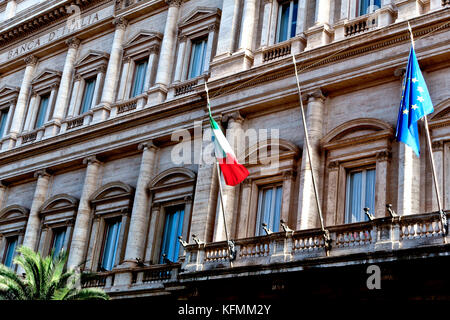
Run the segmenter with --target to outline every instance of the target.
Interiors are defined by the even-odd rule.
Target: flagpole
[[[233,266],[232,262],[234,254],[234,249],[231,248],[232,243],[229,239],[227,224],[225,213],[225,209],[223,201],[223,191],[221,179],[221,175],[220,166],[217,160],[216,164],[218,181],[219,185],[219,193],[220,203],[222,214],[224,226],[224,228],[227,244],[228,252],[228,256],[230,264],[230,267],[234,267]],[[209,93],[206,81],[205,82],[205,87],[207,99],[208,108],[210,111],[210,104]]]
[[[423,118],[426,135],[426,139],[429,150],[431,165],[432,169],[432,173],[436,195],[439,213],[442,226],[444,228],[443,233],[444,239],[448,232],[447,217],[443,210],[441,198],[439,190],[440,190],[436,172],[434,157],[433,153],[431,140],[428,123],[427,118],[427,114]],[[408,22],[408,27],[410,34],[411,42],[414,50],[415,46],[414,37],[410,23]]]
[[[300,103],[302,118],[303,125],[305,136],[306,147],[311,171],[311,175],[312,181],[318,213],[320,221],[322,232],[324,233],[326,253],[328,257],[329,251],[331,248],[330,243],[331,245],[331,240],[328,229],[325,229],[321,207],[318,192],[316,181],[315,179],[313,166],[308,132],[304,110],[304,107],[302,99],[302,94],[299,81],[296,63],[294,54],[292,55],[295,71],[298,92]]]

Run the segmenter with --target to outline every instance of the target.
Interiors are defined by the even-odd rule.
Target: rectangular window
[[[294,0],[292,1],[288,1],[281,3],[279,7],[278,18],[278,23],[277,42],[285,41],[295,36],[296,32],[297,21],[298,5],[298,0]]]
[[[133,88],[131,98],[135,97],[143,93],[145,81],[146,81],[146,76],[148,64],[148,59],[144,59],[146,60],[141,60],[136,62],[135,72],[134,79]]]
[[[64,245],[66,234],[66,228],[59,228],[53,230],[53,237],[51,251],[53,251],[53,258],[55,258],[59,256],[60,252],[64,249]]]
[[[381,7],[381,0],[360,0],[359,3],[359,15],[361,16],[367,14],[372,13]]]
[[[18,243],[18,237],[10,237],[6,239],[6,250],[4,260],[4,265],[9,268],[12,268],[13,264],[13,260],[15,255],[16,248]]]
[[[256,231],[256,236],[260,236],[266,234],[262,226],[262,222],[263,223],[267,224],[267,228],[274,232],[278,232],[280,223],[281,212],[282,194],[282,185],[277,185],[279,186],[274,186],[263,188],[259,191],[258,204],[257,220]]]
[[[106,231],[104,243],[103,255],[101,265],[102,268],[109,271],[113,269],[116,257],[118,245],[121,226],[121,220],[114,219],[112,220],[106,221]]]
[[[4,109],[0,111],[0,138],[4,136],[5,135],[6,125],[8,117],[9,109]]]
[[[50,94],[45,94],[47,95],[42,95],[40,98],[40,102],[38,112],[36,121],[35,125],[35,129],[39,128],[43,126],[46,120],[45,117],[46,116],[50,98]]]
[[[194,78],[201,75],[205,70],[204,69],[206,54],[207,43],[207,39],[206,38],[202,39],[196,40],[192,42],[192,48],[190,64],[189,73],[189,78]]]
[[[184,207],[172,207],[166,208],[166,212],[165,223],[162,241],[160,260],[161,264],[165,263],[163,255],[167,259],[175,263],[178,259],[180,246],[180,244],[177,238],[182,235],[184,215]]]
[[[374,214],[375,196],[375,169],[362,169],[348,172],[347,176],[346,199],[346,210],[345,223],[350,223],[366,221],[369,219],[365,214],[363,209],[366,207],[370,209],[370,213]]]
[[[83,114],[89,110],[92,106],[96,82],[96,78],[92,78],[85,81],[85,86],[82,103],[81,110],[80,114]]]

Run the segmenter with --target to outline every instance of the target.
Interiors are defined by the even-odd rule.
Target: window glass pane
[[[5,258],[4,264],[6,267],[11,268],[13,265],[13,261],[18,240],[17,237],[13,237],[11,238],[7,238],[7,244]]]
[[[160,260],[160,264],[164,263],[163,255],[165,255],[168,260],[175,262],[178,260],[180,245],[178,237],[182,235],[184,215],[184,208],[178,207],[166,208],[166,218],[162,242]]]
[[[44,95],[46,96],[41,96],[41,99],[38,112],[36,123],[35,127],[36,129],[42,127],[46,119],[45,118],[47,111],[50,96],[48,95]]]
[[[5,132],[6,125],[8,113],[9,110],[2,110],[0,114],[0,138],[4,136]]]
[[[107,222],[107,230],[104,249],[103,258],[101,266],[106,270],[112,270],[115,261],[117,250],[120,231],[121,225],[121,221],[115,220],[117,221],[113,221]]]
[[[66,233],[66,229],[64,228],[60,229],[57,229],[52,232],[54,232],[53,239],[52,247],[53,253],[53,258],[57,258],[62,250],[64,246],[65,237]]]
[[[135,97],[143,93],[144,85],[145,84],[147,68],[148,64],[148,60],[142,60],[137,62],[136,63],[135,76],[134,81],[132,95],[131,97]]]
[[[358,222],[362,209],[361,204],[362,175],[362,171],[350,173],[347,183],[348,183],[347,194],[347,206],[346,223]]]
[[[370,213],[374,214],[375,200],[375,169],[371,169],[366,171],[366,179],[365,202],[364,207],[366,207],[370,209]],[[365,221],[368,220],[367,216],[364,214],[363,220]]]
[[[290,38],[295,37],[296,33],[297,22],[298,6],[298,0],[294,0],[296,1],[293,1],[293,9],[291,25],[291,31]]]
[[[286,3],[285,3],[280,6],[279,10],[281,10],[279,27],[278,40],[280,42],[287,40],[288,36],[289,20],[290,2]]]
[[[206,48],[207,42],[206,38],[201,40],[195,41],[192,43],[192,47],[190,67],[189,78],[194,78],[202,74],[204,70],[205,59],[206,55]]]
[[[278,232],[280,223],[281,212],[282,194],[282,186],[277,186],[273,187],[267,188],[260,190],[258,208],[258,213],[256,231],[256,236],[264,235],[266,234],[262,226],[262,222],[263,223],[267,224],[267,228],[274,232]]]
[[[91,108],[93,100],[94,92],[95,88],[96,80],[95,78],[87,80],[86,79],[85,87],[82,104],[81,113],[82,114],[86,112]]]

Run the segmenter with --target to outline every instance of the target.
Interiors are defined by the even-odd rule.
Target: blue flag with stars
[[[424,79],[420,69],[414,49],[414,47],[411,47],[406,73],[403,84],[403,89],[397,124],[396,136],[397,140],[406,144],[412,148],[418,157],[420,154],[420,149],[418,129],[417,121],[434,111],[432,102]]]

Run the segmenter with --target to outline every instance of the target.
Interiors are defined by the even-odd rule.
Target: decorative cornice
[[[153,53],[158,54],[160,50],[160,46],[155,44],[156,45],[151,45],[148,50],[150,54]]]
[[[338,170],[339,166],[339,162],[337,161],[333,161],[329,162],[328,166],[328,170],[330,171],[334,171]]]
[[[97,67],[96,70],[98,73],[102,73],[105,74],[107,69],[107,66],[105,65],[101,65]]]
[[[81,41],[78,38],[74,37],[72,38],[71,38],[67,40],[66,39],[66,44],[69,48],[78,49],[80,45]]]
[[[323,90],[318,89],[312,92],[307,94],[306,96],[309,102],[310,101],[319,101],[324,102],[326,98],[326,97],[322,91]]]

